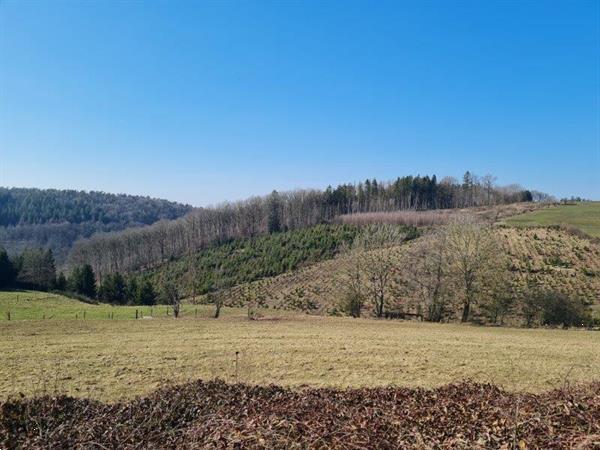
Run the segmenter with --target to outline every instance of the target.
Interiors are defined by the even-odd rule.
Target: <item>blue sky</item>
[[[439,1],[167,2],[1,1],[0,6],[0,185],[70,188],[149,195],[201,205],[293,188],[318,187],[375,177],[381,181],[408,174],[461,175],[467,169],[479,174],[494,173],[501,184],[518,183],[559,196],[579,195],[600,200],[600,1],[554,1]]]

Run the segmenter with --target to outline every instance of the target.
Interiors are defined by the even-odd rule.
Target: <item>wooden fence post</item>
[[[235,354],[235,375],[236,383],[238,380],[238,371],[239,355],[239,351],[236,351]]]

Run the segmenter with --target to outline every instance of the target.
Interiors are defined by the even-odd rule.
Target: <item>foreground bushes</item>
[[[208,382],[197,381],[185,385],[164,388],[149,396],[126,403],[110,404],[62,396],[12,400],[0,405],[0,448],[355,448],[596,448],[600,443],[600,383],[552,391],[538,395],[506,392],[490,384],[461,383],[430,390],[391,387],[347,390],[317,389],[291,390],[273,386],[255,387],[240,384],[230,385],[220,381]]]

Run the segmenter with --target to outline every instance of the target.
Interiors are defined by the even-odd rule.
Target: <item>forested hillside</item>
[[[297,269],[304,266],[333,258],[353,243],[360,231],[359,226],[347,225],[318,225],[313,227],[258,237],[238,239],[224,244],[215,246],[195,254],[186,256],[174,261],[168,262],[146,274],[158,288],[166,282],[174,282],[185,296],[200,295],[257,280],[274,276]],[[410,227],[401,227],[410,238],[417,237],[417,229]]]
[[[73,266],[91,264],[95,272],[100,275],[117,272],[127,272],[154,267],[168,260],[199,251],[212,245],[234,239],[252,237],[282,231],[299,229],[329,222],[341,215],[374,212],[476,207],[530,201],[541,195],[525,190],[519,186],[499,187],[494,185],[494,177],[488,176],[480,178],[466,171],[462,182],[452,178],[445,178],[438,182],[436,176],[401,177],[392,182],[379,182],[375,179],[355,184],[346,184],[324,190],[300,190],[283,193],[274,192],[264,197],[253,197],[244,201],[226,204],[213,208],[198,208],[184,218],[166,223],[162,222],[140,230],[129,230],[108,235],[100,235],[76,245],[70,255],[69,264]]]
[[[352,285],[361,270],[372,272],[366,264],[374,265],[374,274],[386,267],[379,262],[389,260],[390,265],[384,310],[420,313],[428,320],[459,320],[461,305],[461,292],[454,283],[450,269],[443,260],[451,256],[434,234],[427,234],[417,239],[381,250],[346,252],[335,258],[282,274],[278,276],[224,290],[220,296],[226,305],[245,306],[249,299],[260,299],[263,304],[282,309],[297,309],[324,314],[348,314],[348,297],[356,287],[364,298],[363,315],[371,315],[375,307],[369,290],[370,282],[366,273],[360,276],[361,285]],[[516,324],[535,319],[541,312],[542,305],[536,303],[540,292],[546,295],[564,296],[565,301],[580,302],[597,310],[600,305],[600,245],[595,241],[559,228],[528,228],[494,227],[493,236],[498,245],[498,251],[490,254],[489,264],[494,273],[490,286],[498,291],[499,297],[482,285],[478,286],[471,314],[473,318],[495,323],[506,321]],[[437,303],[440,314],[432,308]],[[503,275],[499,285],[498,274]]]
[[[97,232],[119,231],[127,228],[153,224],[161,219],[171,220],[180,217],[191,210],[190,206],[153,198],[120,194],[118,195],[99,192],[88,192],[72,190],[66,190],[22,188],[0,188],[0,246],[4,247],[12,254],[18,253],[27,247],[42,247],[51,249],[58,263],[62,263],[74,242],[81,237],[86,238]]]

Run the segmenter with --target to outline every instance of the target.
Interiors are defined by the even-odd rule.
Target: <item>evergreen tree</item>
[[[126,285],[123,277],[119,272],[105,277],[99,289],[98,294],[99,299],[112,303],[123,304],[126,302]]]
[[[0,288],[10,287],[14,283],[15,277],[15,269],[4,248],[0,247]]]
[[[63,272],[60,272],[56,279],[56,281],[53,288],[59,291],[65,291],[67,288],[67,280]]]
[[[467,206],[473,206],[473,194],[474,180],[473,175],[467,170],[463,176],[463,183],[462,187],[464,192],[464,200]]]
[[[70,291],[75,292],[79,292],[80,281],[81,277],[81,268],[79,267],[74,267],[72,270],[70,275],[67,281],[67,289]]]
[[[90,298],[96,298],[96,281],[94,272],[92,268],[89,264],[86,264],[81,267],[73,270],[70,281],[71,287],[75,292]]]
[[[126,286],[125,293],[126,302],[130,304],[136,304],[138,296],[138,285],[137,281],[135,277],[131,277],[128,281]]]
[[[278,193],[275,189],[271,194],[269,198],[268,205],[269,210],[268,215],[268,231],[270,234],[282,231],[281,230],[281,221],[280,216],[282,207],[282,203]]]
[[[135,303],[142,305],[154,305],[156,302],[156,294],[153,287],[151,281],[147,280],[143,280],[138,289],[137,302]]]

